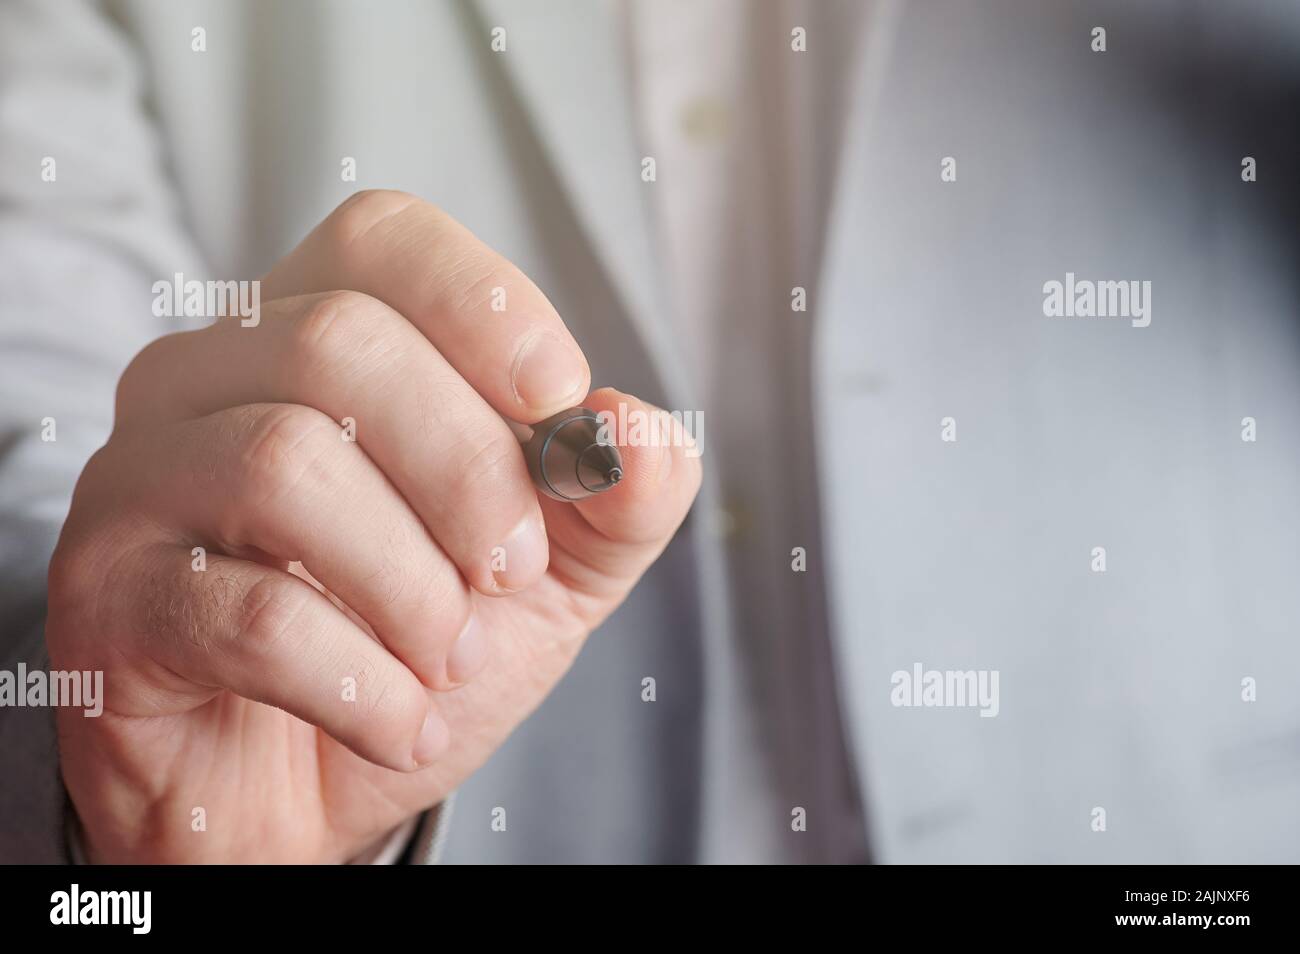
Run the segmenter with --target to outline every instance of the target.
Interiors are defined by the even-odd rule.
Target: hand
[[[160,339],[139,354],[119,382],[115,431],[83,471],[51,566],[47,642],[54,669],[104,671],[104,712],[98,719],[58,709],[62,771],[95,862],[339,862],[355,855],[409,817],[438,803],[480,765],[556,684],[593,628],[615,608],[676,531],[699,487],[700,463],[681,446],[623,447],[625,478],[614,490],[577,504],[556,503],[536,493],[508,419],[531,424],[569,406],[650,411],[636,399],[606,389],[590,394],[587,361],[548,301],[524,275],[435,207],[401,193],[365,191],[342,204],[263,280],[260,322],[247,328],[236,318]],[[355,441],[345,440],[344,418],[355,420]],[[503,288],[508,309],[491,308]]]

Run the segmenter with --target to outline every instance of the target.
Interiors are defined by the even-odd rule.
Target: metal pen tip
[[[581,486],[591,493],[599,493],[609,489],[621,480],[623,476],[621,456],[613,445],[594,442],[579,455],[576,468],[576,477]]]
[[[525,444],[524,452],[533,481],[541,492],[554,499],[565,501],[577,501],[611,489],[624,478],[621,456],[616,446],[608,441],[599,415],[587,408],[579,407],[563,411],[533,426],[531,436]]]

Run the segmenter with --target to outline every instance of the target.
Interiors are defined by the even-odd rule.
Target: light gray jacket
[[[879,861],[1300,861],[1300,293],[1295,271],[1299,8],[1286,2],[879,2],[865,16],[820,276],[813,285],[819,447],[836,456],[821,485],[839,694]],[[79,468],[108,433],[115,377],[144,341],[171,330],[150,314],[151,282],[173,275],[256,278],[348,193],[371,185],[407,189],[438,202],[532,276],[571,324],[602,379],[671,407],[693,407],[664,315],[613,15],[609,3],[400,2],[9,0],[0,9],[0,667],[42,658],[43,574]],[[744,635],[729,627],[725,555],[706,518],[718,497],[709,485],[684,531],[537,714],[461,790],[443,857],[479,861],[745,861],[784,858],[792,808],[771,794],[745,671]],[[63,805],[48,711],[0,709],[0,860],[60,860]],[[926,669],[999,671],[999,713],[893,705],[891,678],[919,663]],[[1045,316],[1044,283],[1078,279],[1151,281],[1151,322]],[[489,30],[508,28],[510,56],[490,53]],[[490,830],[492,807],[510,806],[508,833]],[[640,701],[642,676],[658,677],[659,702]],[[339,181],[342,156],[357,158],[358,182]],[[1093,26],[1107,28],[1107,52],[1090,49]],[[1244,156],[1258,160],[1258,182],[1241,181]],[[942,158],[956,158],[957,182],[941,181]],[[43,418],[57,419],[57,442],[41,441]],[[57,182],[41,181],[44,157],[57,159]],[[191,50],[193,28],[206,30],[206,53]],[[1242,441],[1244,417],[1256,419],[1258,440]]]

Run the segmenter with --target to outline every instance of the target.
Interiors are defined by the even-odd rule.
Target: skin
[[[83,471],[51,566],[47,644],[54,669],[105,671],[105,709],[100,719],[58,709],[61,766],[91,860],[102,862],[342,862],[460,786],[547,694],[569,667],[590,631],[615,609],[676,531],[700,486],[699,461],[681,446],[623,447],[624,480],[611,491],[574,505],[537,494],[507,419],[529,425],[569,406],[652,408],[609,388],[591,393],[587,362],[553,307],[528,278],[442,211],[408,194],[363,191],[341,205],[263,279],[260,323],[244,328],[237,318],[158,340],[137,355],[119,383],[114,433]],[[506,290],[506,312],[491,310],[494,288]],[[355,442],[345,441],[340,420],[355,419]],[[202,807],[207,831],[192,831],[193,810]],[[198,545],[206,549],[206,570],[191,568]],[[355,701],[344,700],[347,679],[355,680]]]

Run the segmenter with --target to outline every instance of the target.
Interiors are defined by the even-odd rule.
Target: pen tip
[[[621,458],[616,447],[608,444],[594,443],[586,448],[578,458],[576,472],[578,481],[584,489],[593,494],[606,491],[622,480],[624,475]]]

